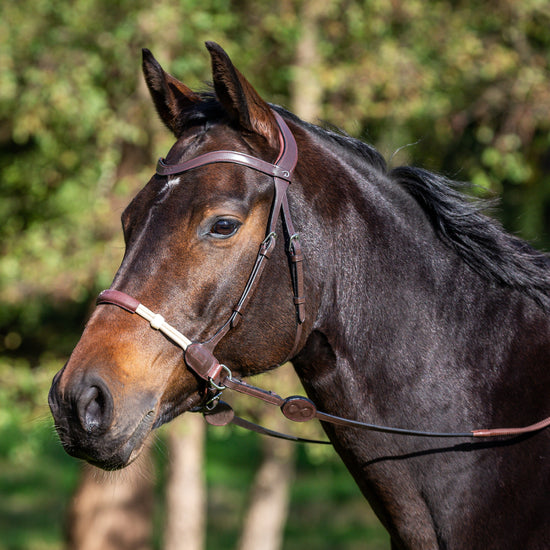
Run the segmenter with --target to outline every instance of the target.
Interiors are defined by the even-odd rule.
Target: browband
[[[205,165],[216,163],[229,163],[247,166],[265,174],[284,180],[290,183],[294,169],[296,165],[298,156],[296,144],[293,135],[284,120],[276,111],[272,111],[279,128],[280,151],[277,159],[274,164],[244,153],[233,151],[222,150],[206,153],[179,164],[168,165],[163,157],[158,160],[156,171],[158,175],[164,176],[180,174]]]

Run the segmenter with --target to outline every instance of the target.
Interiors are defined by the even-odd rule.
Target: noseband
[[[214,349],[223,337],[239,323],[258,284],[276,243],[278,219],[282,218],[282,224],[290,266],[296,316],[296,332],[294,344],[286,359],[291,359],[298,349],[302,334],[302,326],[305,320],[305,302],[303,272],[303,256],[300,244],[292,222],[286,194],[298,159],[297,147],[293,134],[278,112],[272,111],[279,128],[280,151],[277,160],[273,164],[249,155],[234,151],[217,151],[206,153],[180,164],[168,165],[163,158],[159,159],[156,172],[161,176],[177,175],[209,164],[220,163],[239,164],[273,177],[274,183],[274,194],[264,239],[261,244],[253,267],[243,292],[228,319],[209,340],[201,343],[190,340],[165,321],[162,316],[151,311],[134,298],[118,290],[110,289],[102,291],[97,299],[97,304],[113,304],[131,313],[136,313],[148,321],[153,329],[161,331],[183,350],[186,365],[208,384],[203,405],[195,410],[204,413],[208,423],[215,425],[235,424],[262,434],[297,441],[317,443],[330,443],[326,441],[309,440],[272,431],[235,416],[231,407],[219,399],[223,390],[231,389],[280,407],[284,415],[291,420],[301,422],[315,418],[338,425],[366,429],[379,432],[430,437],[481,437],[510,436],[537,431],[550,425],[550,418],[524,428],[485,429],[454,433],[429,432],[381,426],[348,419],[320,412],[312,401],[302,396],[292,396],[285,399],[273,392],[258,388],[233,377],[228,367],[219,363],[213,354]]]

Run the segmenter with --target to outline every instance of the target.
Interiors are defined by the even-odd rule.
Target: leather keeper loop
[[[224,370],[223,366],[216,361],[216,364],[211,366],[208,371],[207,374],[207,378],[214,381],[214,382],[219,383],[221,377],[220,376],[221,374]]]
[[[258,254],[265,257],[267,259],[269,259],[276,243],[276,239],[277,235],[274,233],[272,233],[261,243]]]
[[[186,364],[203,379],[207,381],[210,377],[216,383],[220,381],[215,377],[220,375],[222,367],[212,353],[203,345],[199,343],[192,343],[186,349],[184,357]],[[213,372],[215,376],[211,376]]]
[[[236,327],[240,322],[243,316],[243,314],[240,310],[240,309],[241,308],[237,309],[239,306],[233,310],[233,314],[230,319],[230,325],[232,329]]]

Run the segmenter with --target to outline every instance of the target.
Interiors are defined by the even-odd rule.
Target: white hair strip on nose
[[[140,303],[134,312],[148,321],[153,329],[158,330],[167,336],[185,351],[192,342],[177,330],[164,320],[164,318],[159,314],[154,313]]]

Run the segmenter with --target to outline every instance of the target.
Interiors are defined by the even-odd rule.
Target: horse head
[[[217,162],[178,174],[153,176],[121,215],[126,247],[124,258],[110,288],[129,295],[157,312],[193,342],[209,342],[226,321],[247,284],[260,244],[265,240],[274,194],[273,176],[238,164]],[[137,457],[150,430],[201,404],[206,394],[205,382],[185,366],[183,351],[166,337],[123,309],[102,304],[96,308],[66,366],[55,376],[48,399],[61,440],[68,453],[107,469],[122,468]],[[177,139],[163,163],[174,166],[215,151],[233,151],[273,164],[281,153],[280,131],[274,112],[233,65],[226,53],[217,44],[207,43],[211,58],[215,94],[197,94],[163,70],[150,52],[144,49],[143,72],[158,114]],[[216,346],[216,357],[245,377],[283,362],[296,346],[296,310],[291,298],[293,290],[284,249],[276,246],[261,283],[247,305],[247,316]]]

